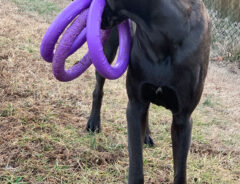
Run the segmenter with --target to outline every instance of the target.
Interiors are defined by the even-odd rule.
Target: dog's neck
[[[134,39],[137,39],[139,45],[145,50],[147,55],[149,55],[151,60],[156,61],[162,60],[171,54],[171,53],[177,45],[179,45],[190,30],[189,18],[191,14],[191,8],[189,0],[120,0],[106,0],[111,9],[119,15],[124,16],[130,19],[135,22],[137,26],[136,31],[136,35]],[[145,46],[140,44],[145,43]],[[148,43],[146,44],[146,39]],[[151,48],[150,50],[147,48]]]

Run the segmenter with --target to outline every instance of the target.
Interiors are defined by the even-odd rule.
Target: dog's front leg
[[[142,147],[145,134],[146,130],[147,123],[146,118],[147,120],[147,113],[149,105],[146,105],[141,103],[134,100],[130,100],[128,104],[127,111],[128,133],[128,141],[129,147],[128,145],[129,153],[129,176],[128,183],[131,184],[144,184],[143,168]]]
[[[173,149],[174,169],[174,184],[185,184],[187,183],[186,174],[186,168],[187,158],[191,140],[192,122],[190,115],[183,114],[181,115],[174,115],[173,117],[173,121],[171,130],[172,138]]]

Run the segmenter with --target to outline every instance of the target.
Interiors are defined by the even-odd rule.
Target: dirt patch
[[[215,144],[207,144],[193,142],[191,145],[190,152],[196,154],[197,154],[202,157],[204,155],[214,156],[219,155],[226,156],[228,155],[236,157],[240,155],[240,152],[234,150],[230,150],[222,145],[221,145],[222,147],[219,146],[220,144],[216,142]],[[239,162],[240,164],[240,159]],[[215,148],[214,146],[215,145]]]

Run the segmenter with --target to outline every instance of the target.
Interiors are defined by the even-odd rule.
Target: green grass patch
[[[25,184],[27,183],[23,181],[23,177],[19,176],[9,175],[5,177],[0,177],[0,181],[7,184]]]
[[[15,110],[11,104],[7,104],[6,106],[1,109],[0,110],[0,117],[6,117],[13,116],[15,112]]]
[[[23,11],[34,13],[36,13],[41,16],[47,19],[48,19],[56,15],[62,8],[57,4],[53,2],[44,0],[11,0]]]

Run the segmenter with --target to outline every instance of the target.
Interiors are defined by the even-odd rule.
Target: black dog
[[[160,105],[170,109],[173,115],[173,119],[171,131],[173,148],[174,170],[174,184],[183,184],[187,183],[186,174],[186,168],[187,158],[191,140],[192,121],[191,115],[199,102],[203,89],[209,61],[210,41],[211,24],[202,0],[106,0],[107,5],[103,14],[102,28],[111,28],[128,18],[136,23],[136,31],[133,38],[130,61],[127,76],[127,91],[129,100],[127,110],[128,134],[130,164],[129,169],[129,184],[144,184],[142,149],[142,144],[145,137],[145,143],[153,144],[148,126],[148,111],[150,103]],[[93,102],[91,115],[87,124],[87,130],[96,131],[100,131],[100,111],[103,92],[104,79],[96,72],[97,83],[93,95]],[[104,51],[110,63],[114,59],[118,44],[118,34],[115,28],[110,38],[104,48]]]

